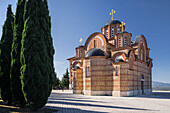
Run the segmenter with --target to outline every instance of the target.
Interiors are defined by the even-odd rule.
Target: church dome
[[[120,24],[122,23],[118,20],[112,20],[108,21],[105,25],[106,26],[107,25],[116,24]]]
[[[96,48],[94,48],[90,50],[86,53],[85,57],[96,56],[105,56],[105,52],[100,49]]]

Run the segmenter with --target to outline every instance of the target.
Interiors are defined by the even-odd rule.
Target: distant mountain
[[[166,83],[154,81],[152,82],[152,86],[153,88],[160,87],[170,87],[170,83]]]

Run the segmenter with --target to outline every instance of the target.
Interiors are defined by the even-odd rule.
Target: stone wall
[[[111,61],[104,59],[106,58],[96,58],[98,57],[94,58],[90,60],[91,66],[91,87],[92,95],[111,95],[112,90],[113,86],[113,67],[110,62]]]

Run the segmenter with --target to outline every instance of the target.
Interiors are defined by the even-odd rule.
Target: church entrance
[[[142,94],[144,94],[144,81],[141,81],[141,86]]]

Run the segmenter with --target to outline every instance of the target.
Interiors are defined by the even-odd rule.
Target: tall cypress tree
[[[25,100],[23,95],[21,83],[20,76],[20,67],[21,69],[20,57],[21,45],[22,33],[24,25],[23,16],[24,12],[25,0],[18,0],[17,6],[16,13],[14,21],[14,31],[12,48],[11,55],[11,83],[12,95],[14,104],[20,104],[18,105],[23,106],[25,104]]]
[[[11,104],[12,100],[12,96],[10,88],[10,74],[11,58],[11,49],[13,37],[13,24],[14,20],[13,15],[11,8],[11,5],[9,5],[7,11],[7,17],[5,23],[3,27],[3,32],[1,40],[1,52],[0,57],[1,61],[0,68],[1,69],[0,74],[1,90],[1,96],[3,100],[4,101],[9,103],[7,104]]]
[[[39,109],[45,105],[48,99],[48,97],[51,91],[52,83],[54,74],[53,57],[54,52],[52,42],[51,34],[49,30],[51,30],[51,25],[49,25],[50,22],[49,15],[47,16],[45,5],[45,1],[39,0],[27,0],[25,5],[24,16],[24,29],[23,31],[21,45],[22,43],[21,52],[21,80],[23,93],[28,106],[33,110]],[[51,44],[52,45],[47,45],[47,44]]]
[[[49,96],[50,96],[52,88],[56,75],[54,71],[55,70],[54,67],[53,56],[55,52],[53,45],[53,40],[51,36],[51,17],[49,15],[48,5],[47,0],[44,0],[43,3],[43,7],[44,11],[43,9],[44,13],[43,11],[42,14],[43,15],[45,16],[45,24],[42,25],[44,25],[43,28],[45,31],[45,40],[47,48],[49,60],[47,63],[49,64],[47,64],[49,69],[48,68],[49,72],[49,85],[50,83]]]

